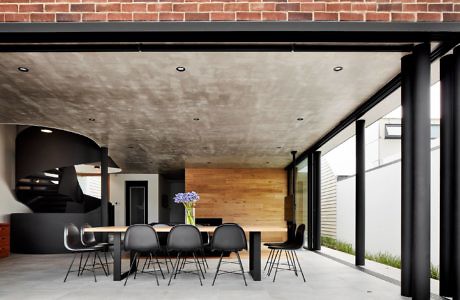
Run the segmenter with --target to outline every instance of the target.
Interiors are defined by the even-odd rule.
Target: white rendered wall
[[[125,196],[125,181],[148,181],[148,223],[154,222],[158,222],[159,191],[159,174],[110,174],[110,202],[115,205],[115,225],[118,226],[126,225],[125,220],[125,205],[126,201]]]
[[[0,125],[0,223],[9,223],[9,215],[12,213],[26,213],[31,212],[29,208],[17,201],[14,195],[15,181],[15,148],[16,126],[12,125]]]
[[[401,162],[399,161],[392,164],[366,172],[366,252],[372,253],[385,252],[400,256],[401,234]],[[337,239],[354,245],[355,233],[355,176],[337,182]],[[439,265],[439,194],[440,189],[439,166],[440,165],[439,158],[440,153],[439,148],[431,151],[431,260],[434,265]]]

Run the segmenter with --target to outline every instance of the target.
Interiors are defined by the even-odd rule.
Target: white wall
[[[366,252],[373,253],[384,252],[388,252],[394,255],[400,256],[401,246],[401,161],[370,171],[366,172]],[[354,244],[355,236],[355,176],[337,182],[337,239],[343,241]],[[431,151],[431,250],[431,260],[433,264],[439,265],[439,206],[440,188],[439,167],[440,163],[439,158],[440,153],[439,148]]]
[[[23,213],[31,212],[29,208],[16,200],[14,195],[15,181],[15,148],[16,126],[12,125],[0,125],[0,223],[9,223],[9,215],[12,213]]]
[[[159,193],[159,174],[110,174],[110,202],[115,205],[115,226],[125,225],[125,187],[125,181],[148,181],[148,223],[154,222],[158,222]]]

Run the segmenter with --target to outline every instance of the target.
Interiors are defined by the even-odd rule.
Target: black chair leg
[[[266,262],[264,269],[264,273],[266,269],[268,264],[269,264],[271,256],[272,256],[273,250],[274,249],[270,249],[269,255]]]
[[[163,272],[157,257],[156,252],[155,254],[155,259],[158,266],[163,279],[165,279]],[[152,260],[152,254],[150,259]],[[153,265],[155,265],[154,262]]]
[[[156,279],[157,285],[158,286],[159,286],[159,282],[158,277],[155,266],[155,263],[153,263],[154,274]],[[150,262],[152,259],[152,255],[150,252]],[[157,261],[158,263],[158,260]],[[159,267],[159,264],[158,265]],[[161,271],[161,268],[160,269]],[[163,277],[164,279],[164,276]]]
[[[139,254],[137,260],[136,265],[136,269],[134,275],[134,279],[136,279],[138,270],[139,268],[139,263],[141,258]]]
[[[109,264],[107,258],[107,248],[106,251],[104,251],[105,262],[107,267],[107,272],[109,276],[110,274],[110,269]]]
[[[288,269],[291,270],[291,262],[288,256],[288,251],[285,251],[285,255],[287,264],[288,265]]]
[[[299,267],[299,269],[302,275],[304,282],[306,282],[304,274],[300,264],[299,260],[295,251],[293,251],[293,253],[297,261],[297,263]]]
[[[199,278],[200,283],[201,287],[203,285],[202,282],[200,274],[200,270],[203,275],[203,273],[201,269],[201,266],[199,266],[199,262],[197,258],[196,257],[195,252],[192,252],[195,263],[197,274]],[[204,275],[203,276],[204,278]]]
[[[98,251],[94,251],[94,256],[93,260],[92,271],[94,278],[95,282],[97,282],[95,271],[96,258],[97,252]]]
[[[213,281],[212,286],[214,286],[215,282],[216,279],[221,265],[222,260],[224,253],[225,252],[222,252],[219,260],[217,268]]]
[[[87,263],[90,257],[91,252],[90,254],[89,252],[86,258],[85,262],[82,268],[80,273],[78,274],[81,275],[82,275],[86,268]]]
[[[246,287],[247,285],[246,279],[245,277],[244,270],[240,257],[239,252],[236,252],[237,257],[238,259],[242,274]]]
[[[79,266],[77,274],[77,277],[80,276],[81,269],[81,265],[83,256],[83,253],[80,254]]]
[[[101,258],[100,257],[100,256],[96,250],[95,254],[96,253],[98,259],[101,266],[103,270],[105,275],[108,276],[108,274],[105,268]]]
[[[133,270],[134,265],[136,262],[137,257],[137,253],[135,253],[133,261],[131,262],[127,277],[126,278],[124,285],[125,286],[126,286],[128,279],[131,273],[132,268]]]
[[[276,277],[279,267],[280,257],[281,259],[282,254],[282,250],[279,250],[277,251],[281,253],[278,256],[277,264],[274,276],[273,282],[275,282]]]
[[[64,279],[64,282],[66,282],[66,280],[68,276],[68,275],[70,272],[72,266],[75,260],[78,253],[75,253],[75,254],[68,269],[68,270]]]
[[[168,286],[169,286],[173,277],[173,275],[174,277],[176,272],[177,274],[177,270],[179,265],[180,252],[179,254],[178,252],[175,264],[173,267],[172,271],[170,275],[170,280],[169,278]]]
[[[292,254],[291,251],[286,251],[287,256],[289,260],[290,260],[293,267],[293,269],[295,273],[295,274],[298,278],[297,266],[296,268],[296,263]]]
[[[268,276],[270,276],[275,264],[278,257],[280,251],[274,250],[274,254],[272,258],[272,260],[269,267]]]
[[[203,264],[203,269],[202,269],[200,261],[199,261],[197,257],[196,259],[198,263],[199,269],[201,273],[201,274],[203,277],[204,280],[205,278],[203,270],[205,268]],[[193,256],[196,257],[195,252],[193,252]]]

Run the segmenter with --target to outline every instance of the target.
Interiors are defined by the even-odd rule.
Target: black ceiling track
[[[289,169],[303,160],[307,158],[309,154],[317,150],[329,141],[340,132],[353,123],[387,97],[401,86],[401,74],[398,74],[373,95],[365,102],[343,120],[335,127],[306,150],[298,156],[295,162],[291,162],[285,169]],[[431,62],[435,61],[453,49],[458,44],[455,42],[442,42],[431,52],[430,57]]]

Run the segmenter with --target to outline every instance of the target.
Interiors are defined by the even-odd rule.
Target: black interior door
[[[141,224],[146,224],[148,221],[148,181],[126,181],[125,189],[126,191],[126,225]]]

